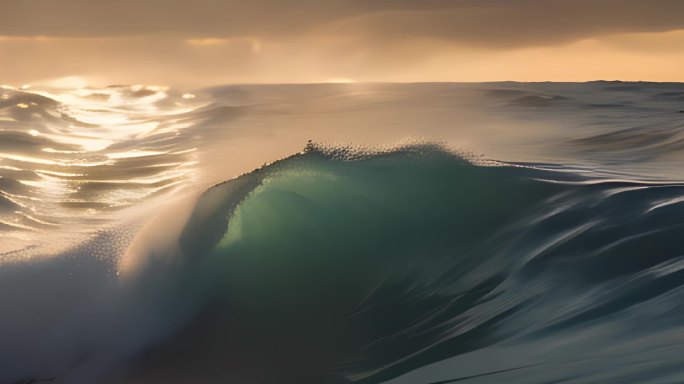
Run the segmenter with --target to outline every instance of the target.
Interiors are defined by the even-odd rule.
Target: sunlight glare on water
[[[194,149],[189,141],[178,141],[177,136],[192,123],[185,115],[201,106],[201,101],[170,92],[168,87],[145,85],[93,87],[76,77],[43,85],[17,88],[4,85],[0,107],[0,231],[7,232],[15,241],[0,244],[0,253],[15,250],[23,232],[37,231],[49,226],[93,228],[92,224],[108,222],[108,217],[119,210],[176,188],[193,177]]]

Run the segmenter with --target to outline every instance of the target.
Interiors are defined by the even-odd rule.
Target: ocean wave
[[[306,151],[211,188],[200,197],[182,228],[167,237],[168,247],[144,252],[136,267],[125,273],[120,260],[130,249],[136,230],[106,232],[58,258],[0,268],[0,303],[13,311],[0,321],[2,382],[47,376],[74,383],[114,376],[120,382],[222,382],[229,380],[293,383],[384,382],[445,359],[464,359],[492,348],[515,355],[517,367],[503,367],[505,361],[479,361],[480,368],[510,381],[547,382],[570,372],[592,378],[600,372],[576,370],[577,360],[589,352],[616,376],[628,381],[642,376],[614,358],[616,350],[650,366],[667,365],[669,370],[649,372],[649,379],[673,372],[672,360],[654,361],[658,348],[669,347],[663,335],[678,332],[684,246],[677,240],[684,229],[681,184],[616,181],[516,164],[482,167],[434,146],[418,145],[375,155],[309,147]],[[457,362],[451,365],[451,378],[480,376]],[[559,347],[544,358],[529,351],[541,341]],[[553,363],[558,367],[533,380],[536,366]],[[627,343],[634,338],[644,339],[654,349],[641,352],[642,343]]]
[[[434,85],[237,86],[217,88],[195,98],[161,87],[125,86],[71,90],[0,90],[0,293],[0,384],[44,379],[62,383],[135,383],[240,382],[298,384],[368,383],[407,384],[463,382],[671,382],[681,375],[681,311],[683,274],[684,186],[678,164],[681,123],[670,110],[676,86],[641,86],[637,93],[616,84],[597,83],[581,85]],[[461,134],[495,144],[487,157],[418,139],[409,145],[380,150],[372,141],[354,140],[377,132],[383,144],[407,135],[405,128],[429,119],[431,132],[446,132],[456,120]],[[209,185],[281,153],[295,153],[207,189]],[[521,149],[505,133],[512,128],[537,151],[518,156]],[[321,145],[333,132],[341,133],[356,145]],[[531,111],[543,131],[526,125]],[[475,105],[486,118],[471,117]],[[572,119],[574,130],[560,122]]]
[[[326,369],[355,382],[378,383],[441,359],[461,355],[512,340],[537,340],[599,327],[602,322],[618,323],[624,329],[638,329],[649,317],[643,311],[637,320],[632,313],[635,306],[649,307],[653,314],[672,310],[677,304],[675,292],[682,290],[681,257],[684,249],[676,240],[683,231],[682,185],[586,180],[583,177],[527,167],[477,167],[430,147],[416,147],[353,161],[336,160],[316,150],[247,176],[251,179],[245,192],[244,179],[217,187],[202,198],[186,231],[198,244],[184,244],[184,254],[217,261],[212,270],[222,270],[220,286],[213,290],[228,317],[237,311],[246,323],[261,322],[252,337],[265,343],[282,343],[287,350],[287,364],[304,373]],[[295,368],[290,358],[299,355],[303,366]],[[325,350],[327,360],[311,366]],[[678,329],[676,321],[657,330]],[[609,349],[612,346],[598,344],[592,347]],[[277,331],[268,331],[272,320]],[[230,335],[221,341],[230,345]],[[201,348],[212,350],[204,341]],[[258,360],[271,361],[260,354]]]

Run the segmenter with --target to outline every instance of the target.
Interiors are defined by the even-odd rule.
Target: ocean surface
[[[38,85],[0,88],[0,384],[56,383],[95,384],[354,384],[539,383],[682,383],[684,377],[684,83],[589,82],[585,83],[490,83],[231,85],[197,90],[138,85],[66,88]]]

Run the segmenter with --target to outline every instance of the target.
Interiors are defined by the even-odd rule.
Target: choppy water
[[[684,138],[684,84],[596,82],[583,84],[359,84],[230,86],[199,90],[178,90],[148,86],[65,89],[42,87],[0,89],[0,383],[53,378],[60,383],[373,383],[522,382],[680,382],[684,376],[681,303],[684,281],[684,173],[680,168]]]

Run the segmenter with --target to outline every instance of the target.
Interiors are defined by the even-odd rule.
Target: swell
[[[672,332],[678,329],[684,247],[678,240],[684,228],[683,186],[676,183],[645,183],[603,179],[520,166],[479,167],[432,146],[414,146],[380,155],[312,147],[308,151],[210,189],[200,200],[181,237],[182,254],[202,278],[193,285],[204,299],[191,321],[173,338],[141,361],[137,375],[147,382],[200,379],[212,382],[243,379],[258,382],[302,383],[383,382],[447,358],[458,358],[501,345],[512,345],[511,357],[539,340],[559,341],[576,334],[578,339],[609,325],[611,330],[567,353],[561,347],[554,363],[570,365],[590,350],[626,380],[635,375],[610,357],[614,347],[654,365],[652,353],[624,346],[620,340]],[[536,356],[520,363],[521,367],[535,367],[549,363]],[[547,370],[542,382],[568,374],[563,369]],[[469,376],[468,367],[454,363],[453,377]],[[490,362],[490,372],[517,372]]]
[[[121,269],[118,258],[129,250],[136,227],[104,232],[78,247],[51,259],[3,266],[0,270],[0,305],[12,311],[0,320],[0,382],[53,377],[64,383],[114,382],[119,383],[251,382],[256,383],[431,383],[483,377],[512,382],[547,382],[577,376],[587,381],[599,380],[607,369],[616,381],[650,381],[682,372],[679,364],[661,354],[680,333],[684,271],[684,244],[679,240],[684,229],[684,185],[674,182],[635,182],[520,164],[477,165],[433,145],[416,145],[382,153],[311,145],[303,152],[214,187],[202,194],[181,231],[167,233],[167,247],[153,246],[133,273]],[[172,208],[167,214],[172,222],[183,216]],[[630,368],[616,355],[629,356]],[[602,369],[585,362],[589,355]],[[447,367],[430,368],[442,360]]]

